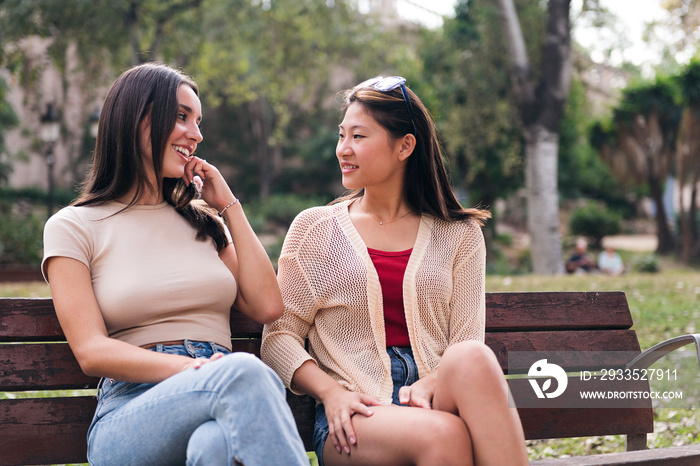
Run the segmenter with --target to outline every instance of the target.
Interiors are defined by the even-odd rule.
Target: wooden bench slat
[[[0,424],[0,465],[27,464],[31,465],[86,462],[87,443],[86,438],[88,428],[96,407],[96,399],[92,397],[73,397],[71,398],[57,398],[5,400],[0,404],[0,417],[4,420]]]
[[[0,363],[2,367],[0,374],[0,391],[49,390],[78,389],[95,388],[99,378],[87,376],[83,373],[67,343],[34,343],[30,344],[0,344]],[[259,357],[261,339],[232,340],[233,351],[241,351],[254,354]]]
[[[486,305],[488,310],[486,320],[486,332],[562,329],[624,329],[631,328],[632,322],[624,292],[510,292],[508,293],[486,293]],[[3,298],[3,305],[0,311],[0,341],[15,341],[21,336],[24,340],[62,335],[50,298]],[[262,326],[234,310],[231,314],[231,326],[235,336],[261,333]]]
[[[649,409],[641,409],[633,408],[625,409],[607,408],[591,409],[569,408],[527,408],[518,410],[525,433],[527,439],[544,439],[551,438],[551,432],[557,432],[558,438],[627,434],[640,434],[653,432],[653,412]]]
[[[4,421],[0,426],[0,464],[37,464],[85,462],[87,429],[92,418],[96,405],[96,399],[92,397],[74,397],[70,398],[49,398],[5,400],[0,405],[0,416]],[[313,451],[312,439],[314,424],[315,401],[309,397],[296,395],[287,391],[287,400],[293,412],[297,413],[297,427],[304,441],[307,451]],[[36,442],[36,438],[41,438],[42,442]]]
[[[37,463],[26,464],[44,464],[42,449],[53,456],[52,448],[56,454],[67,447],[62,444],[81,445],[76,456],[61,456],[61,462],[83,462],[85,453],[85,436],[97,402],[93,397],[75,397],[71,398],[53,398],[22,400],[3,400],[0,411],[5,422],[0,426],[0,451],[26,450],[26,438],[61,438],[60,445],[48,444],[42,440],[40,449],[32,454]],[[560,432],[563,437],[575,437],[614,434],[645,434],[653,431],[653,416],[649,409],[585,409],[566,408],[552,409],[538,408],[534,409],[520,409],[519,413],[527,439],[549,438],[552,431]],[[298,419],[308,421],[296,424],[308,450],[312,451],[313,414],[315,404],[311,398],[294,395],[288,392],[287,400]],[[14,464],[9,456],[3,455],[0,464]],[[13,461],[25,464],[26,459]],[[75,448],[67,448],[70,453]]]
[[[3,370],[0,374],[0,391],[10,391],[36,389],[54,389],[91,388],[96,385],[96,379],[83,374],[66,343],[54,343],[44,344],[38,343],[29,345],[18,345],[12,344],[0,345],[0,361],[3,365]],[[508,372],[508,351],[544,351],[552,346],[555,340],[560,346],[560,351],[576,351],[569,362],[560,365],[572,370],[590,369],[598,367],[593,351],[633,351],[633,347],[639,350],[635,331],[631,330],[590,331],[545,332],[499,332],[486,335],[486,342],[495,352],[504,373]],[[249,352],[259,357],[260,338],[253,339],[236,339],[232,341],[233,350]],[[581,351],[591,351],[591,359],[586,360],[581,357]],[[513,367],[515,373],[527,372],[530,367]],[[622,366],[630,361],[621,358],[617,365]]]
[[[564,361],[561,365],[572,370],[579,370],[600,367],[596,360],[595,352],[605,351],[610,352],[641,352],[635,330],[569,330],[565,331],[501,332],[487,333],[485,339],[486,344],[494,351],[504,372],[508,373],[508,353],[512,351],[551,351],[555,347],[557,352],[574,352],[568,363]],[[514,367],[516,373],[528,372],[529,367]],[[587,360],[583,358],[581,352],[591,352],[591,357]],[[630,361],[621,359],[618,366],[622,366]]]
[[[32,341],[40,339],[63,338],[63,333],[56,317],[51,298],[2,298],[2,305],[0,309],[0,342],[11,341]]]
[[[286,389],[286,399],[294,415],[298,431],[304,443],[306,451],[314,451],[313,440],[313,433],[315,421],[315,407],[316,403],[314,399],[309,396],[303,396],[295,395]]]
[[[527,378],[508,379],[508,386],[512,397],[512,401],[519,409],[558,408],[560,407],[576,408],[582,411],[590,409],[613,409],[652,410],[652,400],[648,398],[636,397],[631,393],[649,392],[649,382],[645,380],[608,380],[594,379],[583,381],[577,376],[568,377],[566,390],[554,399],[546,398],[537,398],[532,388],[531,380]],[[625,393],[624,398],[585,398],[579,394],[583,392],[592,393]]]
[[[6,344],[0,345],[0,363],[2,367],[0,374],[0,391],[47,390],[95,388],[98,379],[84,375],[67,343],[38,343],[36,344]]]
[[[256,322],[247,317],[235,308],[231,308],[231,312],[230,325],[231,326],[232,338],[240,337],[241,338],[259,337],[262,335],[263,325]]]
[[[633,324],[624,292],[508,292],[504,293],[486,293],[486,332],[561,329],[629,329]]]
[[[2,298],[2,306],[0,306],[0,342],[35,341],[44,341],[61,340],[65,338],[55,313],[51,298]],[[258,337],[262,334],[263,326],[247,317],[235,309],[232,309],[230,321],[233,338]]]

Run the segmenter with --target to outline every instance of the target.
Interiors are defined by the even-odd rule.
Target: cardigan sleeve
[[[308,232],[309,226],[301,213],[291,225],[286,237],[278,263],[278,281],[284,301],[284,311],[282,317],[273,323],[264,326],[261,348],[261,359],[278,374],[286,386],[295,393],[300,394],[293,389],[292,378],[295,371],[305,362],[313,359],[305,349],[305,341],[317,310],[317,302],[307,276],[299,260],[299,250]]]
[[[477,340],[483,342],[485,337],[485,277],[486,249],[482,231],[475,222],[468,222],[472,226],[464,236],[460,246],[460,253],[457,258],[453,274],[453,293],[451,301],[449,345],[468,340]]]

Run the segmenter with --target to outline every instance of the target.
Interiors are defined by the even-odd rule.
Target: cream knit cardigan
[[[346,389],[378,397],[385,404],[390,404],[392,395],[391,363],[386,350],[382,295],[379,279],[362,238],[354,227],[348,212],[349,200],[334,205],[308,209],[297,216],[287,234],[278,263],[278,280],[284,300],[285,310],[282,318],[264,328],[261,358],[278,373],[287,387],[295,391],[291,383],[294,372],[306,361],[312,359]],[[434,371],[447,347],[463,340],[484,340],[485,316],[485,244],[480,227],[473,221],[446,222],[423,214],[415,243],[404,275],[403,296],[409,336],[420,377]],[[309,352],[305,350],[304,341],[309,338]]]

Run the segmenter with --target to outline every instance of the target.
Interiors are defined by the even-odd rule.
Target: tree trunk
[[[696,175],[693,180],[690,197],[690,201],[689,216],[692,221],[690,227],[691,244],[693,244],[690,259],[700,259],[697,255],[700,254],[700,236],[698,230],[698,208],[697,204],[698,192],[698,184],[700,181]]]
[[[684,110],[677,139],[676,154],[676,171],[679,185],[678,196],[679,206],[680,250],[679,259],[685,263],[691,263],[700,259],[700,239],[698,229],[698,208],[697,204],[698,188],[700,181],[700,119],[697,115],[700,110],[697,105],[690,105]]]
[[[137,26],[139,13],[138,2],[133,1],[129,3],[128,11],[125,14],[124,22],[125,22],[131,54],[131,65],[133,66],[142,63],[141,56],[140,37],[140,33]]]
[[[270,160],[267,141],[268,140],[265,121],[263,103],[259,100],[251,100],[248,105],[250,115],[251,133],[252,131],[255,150],[255,156],[257,160],[259,180],[259,194],[261,199],[268,199],[270,192],[269,174],[270,172]]]
[[[548,275],[563,273],[562,247],[559,226],[557,171],[557,164],[559,137],[559,127],[569,87],[570,24],[569,19],[570,0],[550,0],[548,6],[547,32],[543,47],[542,66],[539,83],[535,84],[516,10],[512,0],[498,0],[505,31],[511,65],[511,79],[514,94],[525,129],[526,149],[526,176],[528,228],[531,236],[531,250],[534,273]]]
[[[691,176],[689,185],[687,186],[690,192],[686,203],[684,193],[686,186],[684,183],[679,183],[679,203],[680,207],[679,220],[681,235],[681,239],[679,259],[686,264],[699,259],[698,254],[700,254],[700,238],[698,235],[698,212],[696,199],[698,195],[697,185],[700,181],[697,176]]]
[[[540,274],[560,274],[564,272],[561,250],[561,238],[559,226],[557,172],[559,135],[540,126],[527,130],[526,139],[526,179],[528,214],[527,218],[529,230],[531,234],[531,253],[534,272]]]
[[[689,211],[690,215],[690,218],[694,220],[691,226],[692,247],[690,249],[690,253],[688,258],[688,262],[695,262],[700,263],[700,235],[698,231],[698,207],[696,202],[698,194],[698,184],[700,181],[696,175],[691,190],[691,203]]]
[[[657,250],[658,254],[666,254],[674,252],[675,248],[675,242],[669,226],[663,198],[663,184],[657,177],[649,176],[649,183],[652,197],[656,205],[656,218],[658,243]]]

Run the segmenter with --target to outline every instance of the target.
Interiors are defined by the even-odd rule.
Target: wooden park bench
[[[511,293],[487,293],[486,343],[493,349],[507,374],[509,353],[515,351],[631,351],[641,353],[625,295],[621,292],[515,292]],[[0,298],[0,392],[95,389],[98,379],[83,374],[66,343],[55,315],[51,299],[39,298]],[[97,401],[90,393],[78,396],[68,393],[61,396],[0,399],[0,465],[76,463],[86,462],[86,435]],[[642,408],[526,408],[519,411],[527,440],[623,434],[627,436],[627,452],[566,459],[566,464],[658,464],[700,464],[700,446],[646,450],[646,435],[653,431],[653,409],[650,402]],[[262,327],[233,310],[231,324],[234,350],[259,354]],[[311,441],[314,421],[314,402],[311,397],[288,394],[288,399],[307,450],[313,450]],[[659,351],[645,352],[638,367],[651,363],[667,351],[698,340],[695,336],[685,336],[673,340]]]

